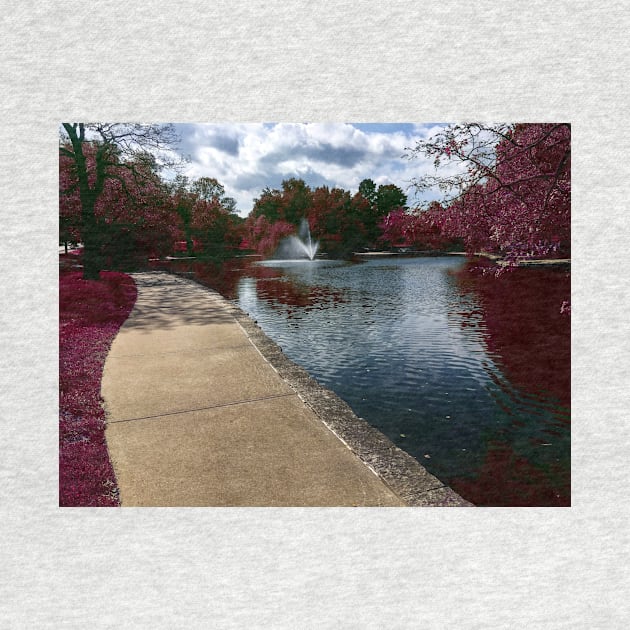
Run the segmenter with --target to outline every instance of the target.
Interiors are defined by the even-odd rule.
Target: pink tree
[[[84,247],[84,278],[89,279],[98,279],[100,270],[105,262],[102,255],[103,225],[99,218],[106,204],[107,212],[115,213],[122,208],[111,207],[117,194],[117,185],[131,200],[139,190],[145,198],[152,195],[156,172],[161,167],[172,163],[166,156],[165,149],[171,148],[177,140],[172,126],[132,124],[84,123],[63,123],[59,147],[60,167],[67,172],[60,177],[60,191],[61,213],[70,212],[74,204],[80,211],[78,224]],[[133,210],[135,204],[128,204],[126,209]],[[103,200],[109,193],[108,205]],[[149,222],[155,221],[159,217],[153,217]]]
[[[438,202],[432,202],[428,208],[424,210],[406,211],[400,208],[388,214],[379,225],[382,232],[380,240],[389,246],[408,247],[413,247],[424,250],[442,250],[453,247],[455,243],[456,236],[451,236],[445,228],[445,222],[447,214]]]
[[[268,229],[261,237],[257,244],[256,251],[264,257],[270,257],[276,249],[283,238],[296,234],[296,227],[292,224],[285,221],[277,221],[269,226]]]
[[[444,237],[462,237],[468,251],[492,251],[510,258],[570,255],[570,125],[563,123],[536,123],[492,126],[473,124],[451,126],[430,140],[421,141],[407,154],[412,158],[418,155],[433,157],[436,174],[422,177],[412,182],[420,193],[439,188],[444,192],[446,211],[434,220],[440,224]],[[459,164],[459,170],[445,175],[437,175],[437,168]]]
[[[60,225],[64,222],[72,227],[74,240],[89,241],[93,251],[84,251],[84,270],[96,261],[99,268],[129,264],[136,256],[159,255],[172,251],[172,243],[181,237],[181,222],[173,208],[166,190],[157,174],[150,166],[139,161],[129,161],[117,168],[110,164],[109,175],[104,181],[92,209],[92,215],[86,223],[74,161],[63,154],[60,158]],[[86,143],[82,148],[86,163],[86,168],[91,174],[88,182],[95,186],[98,146]]]
[[[391,246],[409,246],[415,243],[415,228],[418,221],[418,217],[407,213],[402,207],[389,213],[379,224],[381,232],[380,240],[384,243]]]

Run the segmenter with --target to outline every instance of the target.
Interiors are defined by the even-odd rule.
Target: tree
[[[303,179],[291,178],[282,182],[282,189],[284,204],[284,220],[297,226],[307,214],[312,202],[312,192]]]
[[[76,184],[73,172],[69,167],[69,161],[64,158],[60,158],[60,175],[59,186],[60,192],[59,215],[59,242],[64,244],[65,248],[65,253],[67,253],[69,244],[78,244],[81,240],[80,231],[80,222],[81,212],[79,195],[75,194],[76,188]]]
[[[225,196],[225,187],[215,178],[203,177],[192,181],[187,177],[178,175],[171,186],[172,202],[175,211],[181,220],[188,255],[193,256],[196,243],[201,246],[206,254],[220,254],[234,245],[235,236],[234,232],[240,224],[240,218],[233,214],[236,202],[232,198]]]
[[[263,215],[269,222],[273,223],[281,218],[281,210],[283,203],[282,193],[278,190],[265,187],[262,191],[259,198],[254,199],[254,205],[250,216],[257,218]]]
[[[428,208],[423,210],[417,209],[411,212],[400,209],[395,210],[387,215],[379,225],[382,232],[380,240],[389,246],[404,247],[413,247],[422,250],[445,251],[461,245],[457,240],[448,236],[442,228],[444,210],[438,202],[432,202]]]
[[[308,216],[310,226],[314,237],[320,241],[322,250],[333,256],[347,256],[365,244],[365,230],[354,199],[348,191],[336,187],[331,189],[325,186],[316,188],[312,196],[312,203]],[[364,198],[360,197],[361,201],[366,204]]]
[[[367,200],[371,205],[375,205],[377,201],[377,190],[376,185],[372,179],[365,179],[360,182],[358,190],[359,194]]]
[[[438,188],[444,195],[446,210],[438,219],[445,236],[463,238],[468,252],[484,250],[496,252],[510,259],[570,254],[570,125],[565,123],[545,123],[484,125],[476,124],[452,125],[431,139],[419,141],[407,154],[411,158],[421,155],[433,158],[436,172],[417,179],[412,182],[418,192],[423,193]],[[437,170],[449,167],[440,175]]]
[[[414,244],[413,231],[418,218],[407,213],[402,208],[391,212],[385,217],[379,225],[381,232],[380,240],[385,244],[389,246],[403,246],[407,247]]]
[[[396,208],[403,208],[407,206],[407,197],[403,190],[393,184],[379,185],[376,195],[376,212],[378,217],[383,217],[389,212]]]
[[[363,179],[359,185],[358,193],[367,203],[361,204],[357,197],[355,206],[360,213],[367,241],[373,244],[380,238],[380,224],[389,213],[407,206],[407,197],[403,190],[392,184],[385,184],[378,186],[370,179]]]
[[[492,177],[496,161],[495,147],[501,139],[508,138],[512,128],[510,124],[500,124],[488,125],[476,123],[467,123],[456,125],[450,125],[430,138],[417,141],[415,147],[406,149],[406,157],[411,160],[422,156],[433,159],[436,174],[426,174],[419,178],[412,179],[411,183],[418,193],[433,192],[437,190],[443,195],[442,204],[447,205],[460,198],[470,189]],[[419,204],[426,206],[430,201],[426,201]],[[441,167],[442,173],[437,172]]]
[[[99,267],[122,270],[134,267],[142,258],[172,252],[172,242],[181,238],[179,227],[180,221],[174,213],[167,191],[157,173],[149,171],[150,167],[135,163],[130,166],[142,172],[142,178],[137,178],[129,168],[111,168],[116,177],[106,178],[102,192],[94,206],[94,218],[97,239],[94,253],[99,259]],[[75,241],[82,241],[83,228],[81,203],[74,161],[65,156],[60,156],[60,233],[69,225],[75,234]],[[94,164],[97,147],[94,143],[84,145],[83,150],[90,167]]]
[[[83,253],[84,279],[97,279],[104,262],[102,250],[103,232],[96,213],[97,204],[107,189],[108,182],[116,181],[129,199],[133,199],[135,193],[151,184],[155,185],[154,175],[159,168],[174,165],[175,161],[168,152],[175,145],[177,138],[171,125],[88,123],[63,123],[59,149],[60,159],[70,160],[73,178],[68,187],[60,192],[64,196],[77,192],[80,209],[80,230],[84,248]]]
[[[220,206],[229,212],[234,212],[236,207],[236,201],[232,198],[225,195],[225,188],[217,179],[208,177],[202,177],[196,180],[193,180],[190,186],[190,191],[201,199],[208,202],[213,201],[218,202]]]
[[[188,256],[192,256],[194,252],[194,247],[191,226],[193,215],[193,209],[195,201],[195,196],[189,191],[190,183],[186,176],[178,175],[171,186],[173,208],[182,222],[183,233],[186,244],[186,251]]]

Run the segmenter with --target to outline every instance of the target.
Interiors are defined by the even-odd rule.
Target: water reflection
[[[341,291],[335,290],[324,284],[318,284],[314,269],[321,265],[321,261],[285,261],[256,266],[254,271],[257,295],[262,299],[266,300],[271,308],[284,314],[289,318],[300,317],[301,313],[315,308],[320,309],[326,309],[346,301]],[[264,269],[277,269],[278,276],[266,277]],[[300,271],[299,281],[291,274],[292,268]]]
[[[497,279],[469,272],[472,264],[454,257],[385,259],[359,263],[328,261],[255,264],[239,259],[219,268],[194,264],[189,269],[201,280],[239,303],[294,361],[306,368],[318,381],[341,396],[360,415],[421,462],[428,470],[478,505],[567,505],[570,501],[569,470],[570,327],[568,319],[559,314],[560,303],[568,297],[568,276],[531,269],[521,270]]]
[[[491,391],[496,405],[505,419],[494,433],[488,436],[483,461],[475,475],[453,477],[450,484],[473,502],[488,505],[570,505],[570,321],[560,311],[560,304],[570,296],[570,275],[562,269],[516,269],[502,275],[499,279],[478,272],[490,263],[476,261],[469,263],[452,275],[460,291],[458,299],[449,313],[454,323],[482,338],[487,355],[493,361],[483,364],[494,385]]]
[[[570,276],[565,270],[552,268],[544,269],[518,268],[504,274],[498,280],[489,275],[470,273],[490,264],[486,262],[469,262],[454,276],[463,297],[470,294],[479,306],[477,310],[462,309],[459,313],[461,317],[475,320],[483,332],[484,341],[490,354],[500,358],[502,367],[512,383],[526,391],[542,397],[552,396],[567,407],[570,403],[570,334],[569,319],[560,312],[560,304],[570,296]]]

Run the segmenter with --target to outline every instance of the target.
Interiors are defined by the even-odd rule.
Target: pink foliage
[[[250,242],[255,244],[256,252],[265,257],[271,256],[277,248],[281,240],[296,233],[296,227],[292,224],[282,220],[277,221],[270,225],[265,216],[260,215],[254,224],[250,234],[251,235]]]
[[[101,281],[83,280],[81,272],[61,272],[60,277],[60,352],[59,501],[61,506],[118,506],[118,493],[114,474],[108,455],[104,437],[105,419],[100,392],[100,388],[103,366],[112,341],[133,307],[138,293],[133,280],[123,273],[101,272]]]
[[[468,251],[484,251],[495,252],[509,258],[553,257],[570,255],[570,129],[568,125],[540,124],[523,124],[516,126],[510,138],[502,140],[496,147],[496,168],[486,181],[471,188],[448,208],[442,219],[442,229],[446,235],[464,237]]]
[[[198,230],[202,230],[211,228],[220,216],[228,214],[215,197],[209,201],[201,199],[195,200],[192,211],[191,227]]]
[[[409,246],[413,244],[414,239],[415,227],[418,221],[418,217],[407,213],[401,208],[389,213],[382,221],[379,225],[382,233],[381,240],[394,246]]]
[[[158,176],[145,165],[120,162],[118,166],[109,166],[108,170],[109,176],[105,179],[102,190],[95,203],[94,214],[98,222],[105,226],[117,225],[124,226],[126,230],[132,229],[136,237],[135,248],[151,255],[170,253],[174,242],[182,238],[181,222],[171,205],[167,203],[163,185]],[[71,224],[70,232],[77,240],[82,240],[82,208],[75,166],[71,157],[60,155],[60,216]],[[85,142],[83,149],[85,156],[90,185],[94,185],[96,177],[96,145]]]
[[[433,158],[437,168],[443,163],[458,162],[466,168],[467,175],[438,177],[426,176],[417,183],[419,190],[426,190],[437,184],[445,190],[454,189],[460,191],[456,197],[448,199],[446,209],[435,206],[427,211],[405,216],[397,212],[384,223],[385,235],[416,242],[428,238],[462,239],[468,253],[485,252],[496,253],[510,262],[521,258],[570,257],[570,198],[571,194],[570,125],[561,123],[528,123],[511,126],[501,125],[483,130],[497,143],[492,145],[487,138],[481,143],[489,152],[482,157],[472,149],[472,145],[481,141],[475,131],[483,128],[478,125],[454,126],[439,136],[435,142],[420,142],[417,151]]]
[[[427,210],[408,212],[401,208],[389,213],[378,226],[382,230],[381,241],[396,247],[413,247],[425,250],[443,250],[452,244],[453,235],[447,234],[443,229],[443,222],[446,215],[440,204],[434,203]]]

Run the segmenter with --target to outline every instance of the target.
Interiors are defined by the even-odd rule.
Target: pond
[[[519,506],[570,505],[570,319],[560,313],[561,303],[570,296],[570,279],[568,271],[553,269],[519,269],[496,276],[479,269],[489,263],[452,256],[413,258],[383,258],[366,261],[272,261],[256,263],[240,258],[218,267],[196,263],[176,263],[235,302],[274,340],[289,358],[306,369],[319,383],[337,393],[362,417],[466,499],[477,505]]]

